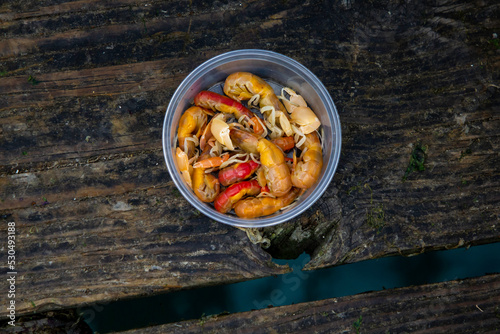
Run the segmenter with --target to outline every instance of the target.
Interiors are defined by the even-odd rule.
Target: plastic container
[[[210,218],[222,223],[242,227],[262,227],[274,225],[288,221],[302,213],[320,198],[330,183],[338,165],[341,147],[341,126],[336,108],[327,90],[316,76],[305,67],[293,59],[271,51],[252,49],[227,52],[215,57],[200,65],[185,78],[173,95],[166,111],[163,129],[163,148],[166,164],[173,181],[183,196],[199,211]],[[225,78],[230,74],[239,71],[244,71],[256,74],[271,84],[276,94],[280,95],[281,87],[290,87],[303,97],[322,123],[323,135],[323,166],[320,178],[314,186],[306,191],[294,205],[272,215],[254,219],[242,219],[231,213],[223,214],[215,210],[211,204],[204,203],[198,199],[194,193],[187,185],[179,173],[175,157],[175,151],[177,144],[175,140],[179,119],[184,111],[191,105],[196,94],[202,90],[210,90],[221,93]]]

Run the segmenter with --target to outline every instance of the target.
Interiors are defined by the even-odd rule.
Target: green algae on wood
[[[427,147],[418,142],[414,146],[413,150],[412,150],[408,166],[403,177],[403,181],[406,181],[408,177],[412,172],[417,171],[422,171],[426,170],[424,165],[426,157]]]

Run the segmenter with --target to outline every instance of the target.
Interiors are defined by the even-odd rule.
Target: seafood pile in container
[[[214,208],[221,213],[228,213],[232,211],[240,218],[254,218],[270,215],[289,206],[307,189],[313,186],[319,178],[323,163],[322,145],[319,131],[321,125],[320,121],[301,96],[289,88],[283,88],[280,96],[277,96],[271,86],[261,78],[249,72],[236,72],[226,78],[223,89],[225,95],[209,91],[200,91],[194,99],[194,105],[188,108],[181,116],[178,127],[177,136],[176,160],[180,173],[187,184],[201,201],[213,204]],[[240,101],[248,101],[246,107]]]

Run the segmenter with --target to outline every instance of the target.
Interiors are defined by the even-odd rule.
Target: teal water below
[[[232,313],[264,308],[270,305],[278,306],[350,295],[371,291],[446,281],[481,276],[490,273],[500,273],[500,243],[442,251],[431,252],[411,257],[396,256],[366,261],[313,271],[301,271],[302,266],[309,261],[309,255],[305,254],[294,260],[273,260],[279,264],[289,264],[293,272],[275,277],[270,277],[238,283],[177,292],[150,297],[109,303],[105,305],[95,305],[79,310],[81,315],[94,331],[104,333],[198,318],[205,316],[227,312]]]

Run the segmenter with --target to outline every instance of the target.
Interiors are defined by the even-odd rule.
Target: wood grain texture
[[[269,255],[248,241],[244,233],[211,221],[194,211],[173,186],[165,167],[161,149],[161,135],[164,112],[175,89],[190,71],[211,57],[233,49],[258,48],[276,51],[298,60],[316,74],[329,90],[339,110],[343,134],[342,156],[336,176],[323,197],[306,213],[293,222],[260,232],[272,241],[269,251],[277,257],[292,257],[305,250],[313,255],[309,270],[377,257],[499,241],[500,208],[498,82],[500,55],[493,33],[499,31],[499,7],[495,1],[378,2],[328,1],[243,2],[126,1],[80,1],[12,1],[0,4],[0,195],[1,234],[6,232],[5,222],[14,221],[17,227],[19,315],[200,286],[225,283],[282,273],[290,269],[271,264]],[[412,152],[419,142],[426,147],[425,171],[413,172],[402,182]],[[5,252],[0,258],[5,267]]]
[[[492,333],[500,330],[500,275],[489,275],[484,277],[433,284],[372,292],[351,296],[252,311],[227,315],[222,315],[122,332],[123,334],[144,333],[261,333],[428,333]]]
[[[64,310],[66,311],[40,313],[35,315],[30,315],[22,317],[16,321],[16,326],[12,326],[4,322],[0,322],[0,330],[4,333],[29,334],[35,333],[38,334],[92,334],[93,332],[89,326],[79,316],[75,310]]]
[[[54,202],[35,204],[27,208],[21,208],[3,216],[2,233],[6,231],[6,221],[16,222],[17,239],[16,248],[18,253],[17,266],[16,303],[19,314],[86,305],[96,302],[107,302],[126,297],[151,295],[186,288],[233,282],[287,272],[288,268],[276,266],[260,248],[250,243],[243,232],[203,218],[199,212],[194,212],[170,183],[159,182],[148,189],[142,189],[133,184],[103,187],[89,187],[87,197],[76,199],[55,197]]]
[[[342,152],[338,169],[331,185],[322,198],[304,215],[295,221],[263,230],[262,234],[271,240],[270,253],[277,257],[294,258],[304,250],[313,256],[306,268],[313,269],[390,255],[411,255],[430,250],[451,248],[498,241],[500,236],[500,210],[497,204],[500,199],[500,162],[498,70],[500,64],[498,42],[493,33],[500,27],[498,4],[486,1],[474,2],[447,1],[402,3],[389,1],[370,5],[360,2],[349,2],[349,8],[342,11],[341,25],[332,13],[320,23],[333,31],[317,32],[315,50],[301,59],[328,87],[338,107],[342,124]],[[419,146],[425,150],[424,170],[405,174],[412,154]],[[347,41],[325,41],[326,35],[343,36]],[[308,21],[316,21],[311,13]]]

